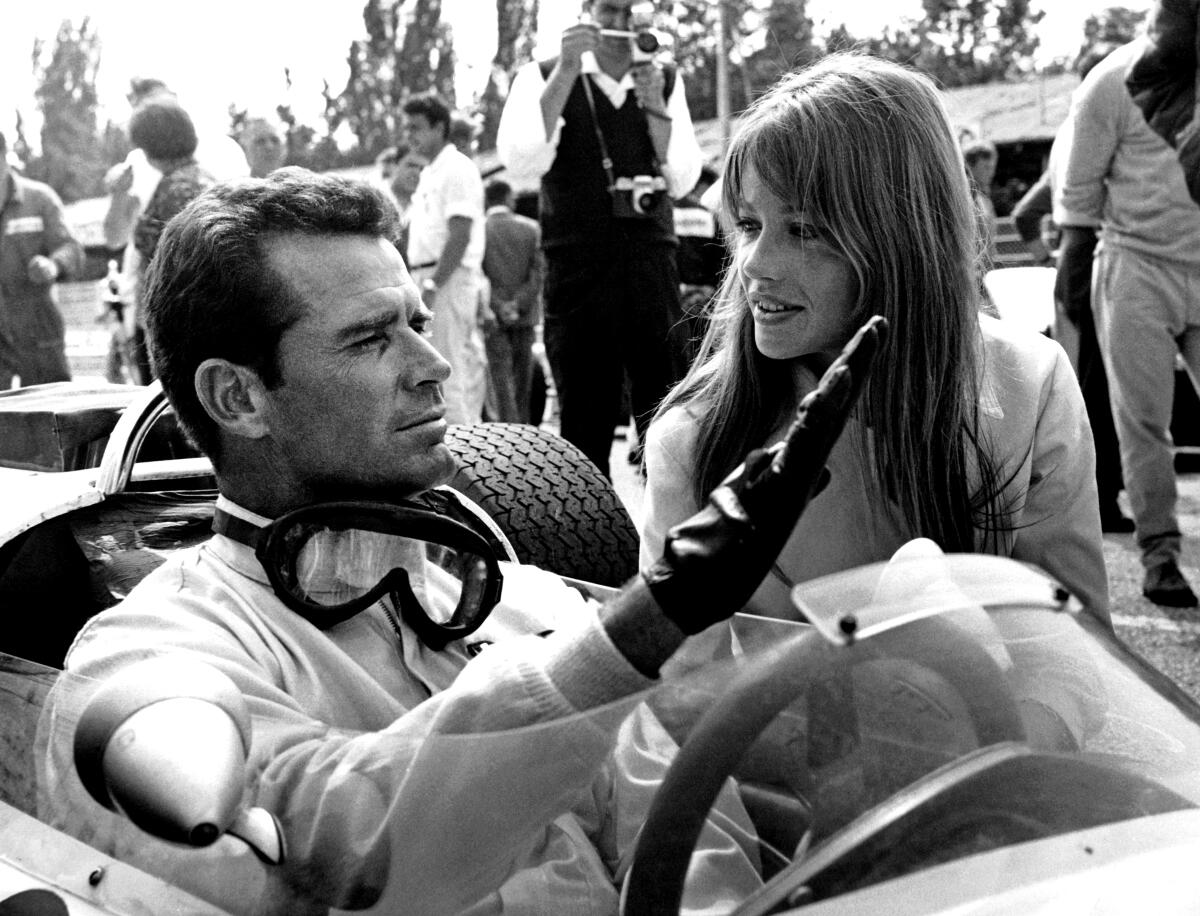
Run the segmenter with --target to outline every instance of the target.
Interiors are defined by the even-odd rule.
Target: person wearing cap
[[[213,539],[177,553],[79,633],[64,664],[69,679],[100,682],[148,656],[197,659],[226,673],[242,692],[254,722],[246,799],[277,816],[287,853],[282,865],[267,866],[230,836],[202,851],[157,841],[79,794],[66,748],[50,754],[47,819],[233,912],[306,913],[374,906],[381,912],[614,912],[631,845],[663,765],[658,752],[670,739],[636,700],[689,635],[731,615],[753,591],[814,487],[882,330],[864,329],[855,363],[839,359],[780,447],[753,457],[710,508],[681,527],[660,561],[604,605],[585,602],[556,576],[530,567],[488,561],[486,547],[429,503],[430,490],[453,474],[441,388],[451,369],[425,336],[431,316],[392,242],[396,214],[379,188],[287,167],[263,178],[212,187],[167,225],[146,281],[144,302],[155,365],[180,425],[212,462],[219,490]],[[757,848],[739,801],[727,795],[724,826],[708,825],[692,866],[685,912],[722,912],[759,882]],[[474,557],[457,577],[422,560],[422,543]]]
[[[82,248],[66,224],[62,203],[51,187],[16,174],[9,164],[6,138],[0,132],[0,391],[10,388],[18,376],[22,386],[70,380],[71,374],[66,356],[64,323],[55,300],[54,285],[81,268],[83,257]]]

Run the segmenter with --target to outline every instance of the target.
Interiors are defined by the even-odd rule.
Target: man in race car
[[[215,186],[167,226],[147,277],[144,299],[154,364],[181,426],[212,462],[220,492],[212,540],[176,555],[83,629],[65,661],[68,673],[99,681],[148,656],[200,659],[232,678],[254,718],[248,797],[277,816],[288,855],[282,865],[265,866],[228,836],[206,850],[181,849],[153,839],[85,800],[62,818],[89,840],[234,912],[311,912],[371,906],[387,912],[616,912],[620,883],[668,738],[636,701],[688,635],[730,616],[757,586],[812,491],[867,367],[843,355],[801,410],[786,442],[749,458],[744,470],[716,491],[712,505],[677,529],[662,560],[603,606],[587,603],[555,577],[530,567],[505,566],[502,600],[493,563],[467,563],[460,579],[430,567],[412,548],[425,541],[483,555],[412,500],[452,475],[441,388],[450,368],[425,337],[430,316],[393,243],[395,212],[371,186],[286,168],[269,176]],[[709,825],[692,865],[686,912],[722,912],[759,882],[751,830],[732,795],[729,814],[748,832]],[[874,325],[855,337],[868,360],[882,331]]]

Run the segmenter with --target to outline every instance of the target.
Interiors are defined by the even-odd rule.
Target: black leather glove
[[[694,634],[740,610],[761,584],[807,505],[828,479],[825,463],[847,420],[886,336],[887,321],[875,315],[858,332],[824,374],[815,390],[805,397],[785,438],[768,449],[754,449],[742,464],[711,494],[705,509],[668,531],[662,558],[641,574],[665,615],[687,634]]]

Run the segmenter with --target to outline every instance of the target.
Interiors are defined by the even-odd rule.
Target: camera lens
[[[648,212],[654,208],[656,200],[656,195],[652,193],[644,193],[637,197],[637,209],[641,212]]]
[[[657,52],[659,48],[659,42],[657,37],[652,32],[646,31],[638,33],[635,39],[635,43],[639,51],[649,54]]]

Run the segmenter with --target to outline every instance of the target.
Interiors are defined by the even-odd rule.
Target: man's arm
[[[1086,226],[1063,226],[1054,292],[1055,298],[1061,305],[1064,315],[1074,324],[1078,325],[1081,315],[1090,308],[1093,256],[1097,241],[1097,234],[1094,228]]]
[[[443,285],[460,265],[470,241],[473,219],[465,216],[451,216],[448,221],[448,235],[432,277],[434,283],[439,286]]]
[[[671,117],[669,141],[665,158],[660,159],[664,175],[669,185],[669,192],[673,198],[682,197],[695,187],[703,162],[703,155],[696,137],[687,102],[682,74],[677,69],[671,93],[667,100],[667,114]]]
[[[43,208],[44,241],[47,260],[53,263],[53,275],[46,278],[48,283],[65,279],[79,271],[83,263],[83,252],[82,247],[66,224],[64,208],[56,193],[50,191],[46,198]]]
[[[1012,218],[1016,231],[1037,263],[1042,264],[1049,263],[1052,257],[1041,238],[1041,229],[1042,219],[1052,211],[1052,192],[1049,169],[1040,176],[1038,180],[1023,196],[1012,211]]]

